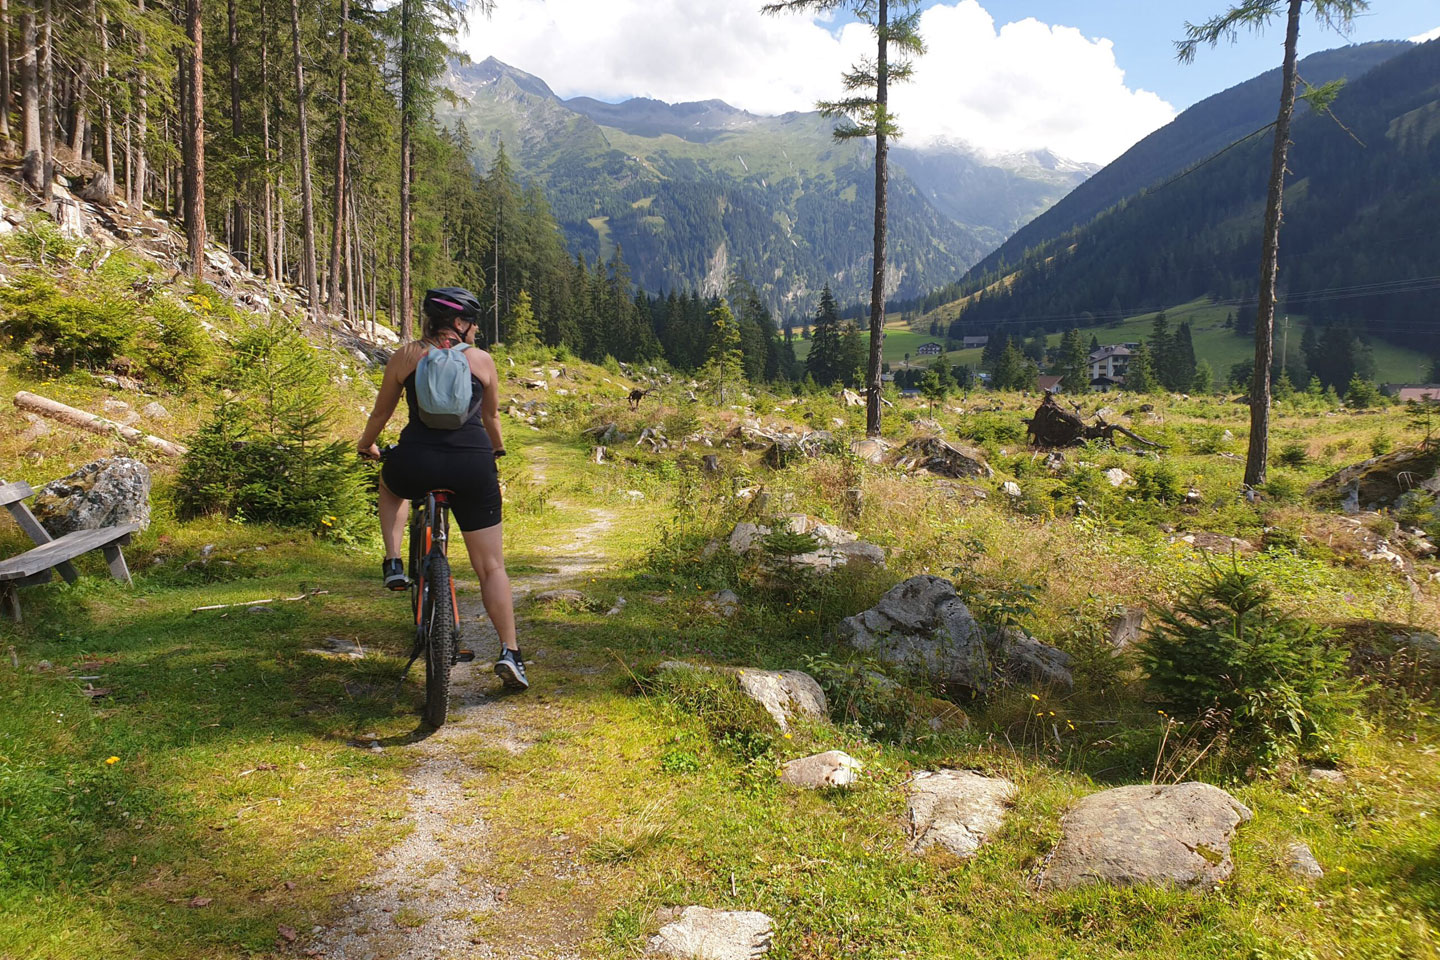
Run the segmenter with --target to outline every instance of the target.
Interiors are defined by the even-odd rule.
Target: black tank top
[[[484,385],[471,371],[472,402],[475,412],[460,428],[452,430],[435,429],[428,426],[420,419],[416,392],[415,373],[410,374],[403,383],[409,414],[409,421],[400,434],[399,441],[402,446],[407,445],[491,451],[493,447],[482,420],[480,400],[483,396]]]

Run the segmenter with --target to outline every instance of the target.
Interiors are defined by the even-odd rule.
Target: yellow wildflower
[[[104,761],[108,765],[112,765],[118,762],[120,758],[117,756],[111,756]]]

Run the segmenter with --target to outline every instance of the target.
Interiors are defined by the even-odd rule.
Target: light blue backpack
[[[460,343],[450,348],[432,347],[420,360],[416,370],[416,395],[419,417],[424,424],[432,429],[455,430],[463,426],[473,415],[479,404],[473,397],[470,366],[464,352],[469,345]]]

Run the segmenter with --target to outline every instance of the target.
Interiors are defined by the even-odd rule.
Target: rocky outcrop
[[[1192,782],[1170,785],[1135,785],[1108,790],[1083,798],[1062,820],[1063,835],[1039,880],[1042,889],[1066,889],[1089,884],[1104,883],[1122,886],[1153,885],[1208,888],[1227,878],[1233,870],[1229,847],[1236,828],[1253,817],[1250,810],[1222,789],[1204,783]]]
[[[52,536],[57,537],[74,531],[133,523],[145,529],[150,523],[150,471],[144,463],[127,457],[111,457],[90,463],[64,478],[47,483],[35,496],[32,507],[37,517]]]
[[[858,780],[862,767],[861,762],[841,751],[834,750],[789,761],[781,766],[780,780],[789,785],[807,789],[820,789],[850,786]]]
[[[662,911],[663,926],[649,942],[646,953],[650,955],[688,960],[754,960],[769,952],[772,933],[772,920],[766,914],[753,911],[724,911],[689,905],[681,910]]]
[[[1037,640],[1015,627],[991,631],[979,623],[947,579],[924,574],[903,582],[886,593],[875,606],[841,622],[838,634],[856,649],[903,670],[919,672],[946,685],[983,693],[1000,678],[1071,688],[1070,656]]]
[[[1310,495],[1332,501],[1348,513],[1385,508],[1391,506],[1409,491],[1417,489],[1440,494],[1440,450],[1418,447],[1398,450],[1345,467],[1310,488]]]
[[[1017,791],[1012,781],[960,770],[917,772],[908,789],[907,814],[912,850],[918,852],[937,845],[962,858],[972,857],[986,841],[1003,823],[1007,807]]]

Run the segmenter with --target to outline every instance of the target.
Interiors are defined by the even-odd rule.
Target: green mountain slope
[[[444,122],[464,125],[477,163],[488,164],[502,143],[518,171],[542,186],[573,251],[592,258],[608,256],[618,244],[638,283],[649,290],[691,287],[713,292],[721,289],[729,272],[742,271],[782,311],[808,311],[815,292],[828,281],[841,299],[857,299],[868,289],[873,166],[866,145],[833,141],[832,122],[810,112],[762,118],[717,101],[673,105],[643,98],[615,105],[585,98],[561,101],[542,80],[493,60],[453,68],[448,81],[460,102],[445,108]],[[1091,170],[1041,154],[996,164],[954,147],[897,151],[891,178],[891,295],[912,297],[960,274],[1020,224],[1062,196]]]
[[[1440,206],[1440,42],[1411,48],[1348,84],[1332,108],[1348,131],[1327,116],[1305,115],[1296,120],[1280,252],[1282,311],[1307,316],[1318,330],[1344,330],[1364,338],[1388,340],[1404,350],[1434,353],[1440,342],[1434,304],[1440,241],[1433,214]],[[1015,269],[972,275],[960,293],[971,293],[952,332],[999,331],[1015,334],[1112,320],[1206,297],[1242,315],[1254,301],[1261,220],[1269,163],[1270,141],[1258,137],[1166,187],[1133,197],[1092,221],[1032,250]],[[1320,367],[1324,350],[1312,344],[1312,365]]]
[[[1281,73],[1276,68],[1208,98],[1183,111],[1175,120],[1143,139],[1020,229],[972,270],[975,274],[993,270],[1002,264],[1018,262],[1029,249],[1050,240],[1087,221],[1117,203],[1171,177],[1274,120]],[[1303,59],[1298,66],[1301,77],[1315,85],[1346,77],[1354,79],[1412,46],[1404,42],[1376,42],[1321,52]]]

